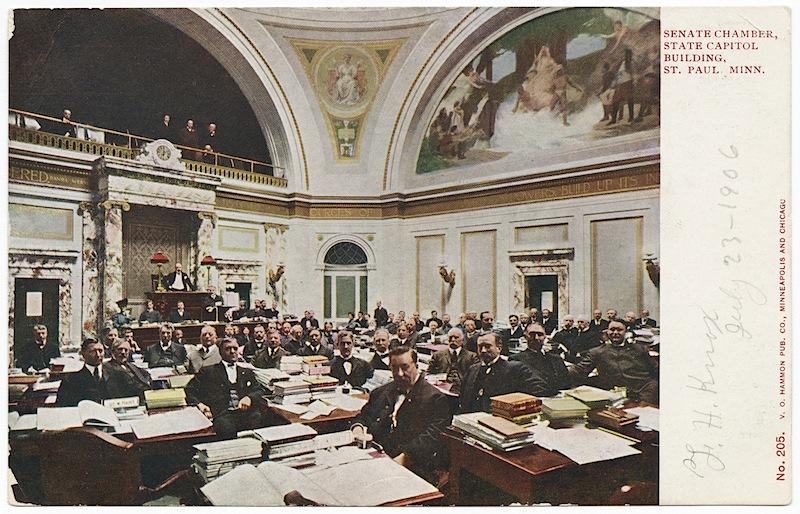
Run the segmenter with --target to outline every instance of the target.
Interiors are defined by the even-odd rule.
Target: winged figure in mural
[[[328,94],[338,103],[345,105],[356,105],[366,92],[366,80],[365,71],[359,62],[352,64],[352,54],[344,54],[342,63],[336,63],[334,67],[329,70],[327,89]]]

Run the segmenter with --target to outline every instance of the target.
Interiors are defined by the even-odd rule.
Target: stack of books
[[[303,357],[299,356],[287,355],[282,357],[280,363],[280,370],[285,372],[289,374],[294,374],[301,373],[303,369]]]
[[[528,430],[506,419],[483,412],[461,414],[453,417],[453,426],[465,434],[467,442],[471,442],[504,452],[519,449],[534,444],[534,434]]]
[[[306,356],[302,357],[303,362],[302,367],[302,372],[306,374],[314,376],[319,375],[326,375],[330,373],[329,359],[323,355],[316,355],[314,356]]]
[[[525,425],[530,424],[538,420],[541,410],[542,402],[539,398],[525,393],[516,392],[507,394],[491,397],[491,407],[493,415],[504,418],[520,425]]]
[[[237,466],[243,464],[259,464],[262,460],[262,441],[252,438],[241,438],[193,445],[197,451],[193,459],[192,468],[206,483],[230,471]]]
[[[312,397],[309,383],[304,381],[282,381],[273,384],[273,389],[274,395],[273,402],[280,404],[292,404],[303,403],[311,401]]]
[[[588,413],[588,417],[589,421],[597,425],[614,430],[619,430],[625,426],[638,424],[639,416],[618,408],[610,407],[602,410],[593,410]]]
[[[272,384],[279,381],[285,381],[290,379],[290,375],[287,373],[276,368],[260,369],[262,368],[253,368],[252,370],[260,384],[271,390],[272,388]]]
[[[552,420],[583,419],[590,409],[588,406],[572,397],[566,397],[562,398],[547,398],[542,401],[542,413],[548,418]]]
[[[330,398],[336,395],[336,389],[338,385],[338,380],[335,378],[328,375],[314,375],[312,376],[304,377],[304,381],[309,384],[310,391],[314,400]]]
[[[611,403],[624,397],[624,394],[614,391],[610,391],[586,385],[583,385],[572,389],[564,391],[565,394],[574,398],[585,404],[591,409],[602,409],[610,405]]]
[[[167,389],[149,390],[145,391],[145,398],[146,404],[148,409],[159,408],[163,408],[182,407],[187,405],[185,391],[182,387],[175,389]]]

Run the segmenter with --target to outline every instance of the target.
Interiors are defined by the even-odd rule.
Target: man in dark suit
[[[174,328],[171,323],[162,323],[159,333],[160,339],[159,343],[150,345],[144,352],[144,359],[148,364],[150,368],[163,367],[175,367],[185,365],[187,361],[187,352],[184,346],[173,341],[172,339]]]
[[[214,430],[219,437],[226,438],[236,437],[236,432],[260,427],[264,424],[259,408],[262,398],[266,392],[256,378],[252,370],[236,365],[239,346],[235,338],[225,338],[219,344],[222,361],[216,365],[204,368],[187,384],[186,390],[187,402],[197,406],[213,423]]]
[[[174,127],[171,124],[171,118],[169,114],[164,114],[162,120],[158,125],[154,131],[154,139],[165,139],[171,142],[176,142]]]
[[[425,326],[430,326],[430,322],[432,321],[436,321],[437,325],[437,327],[441,327],[443,323],[441,319],[438,316],[438,312],[432,309],[430,317],[425,322]]]
[[[312,328],[309,332],[307,341],[299,350],[298,355],[303,356],[317,356],[321,355],[325,357],[330,361],[334,358],[334,352],[332,348],[322,344],[322,336],[319,328]]]
[[[537,323],[541,323],[541,316],[539,311],[537,307],[533,307],[529,309],[528,323],[530,324],[535,322]]]
[[[426,381],[418,371],[416,351],[405,345],[390,351],[390,366],[394,380],[372,391],[368,402],[361,411],[352,428],[357,440],[363,438],[365,429],[383,448],[386,454],[431,481],[435,470],[444,468],[443,454],[445,447],[440,433],[450,424],[452,416],[447,397]]]
[[[563,360],[559,355],[545,352],[544,345],[546,341],[546,331],[542,325],[535,323],[526,328],[525,336],[529,347],[524,351],[510,357],[509,361],[517,361],[522,362],[543,378],[548,387],[545,396],[554,396],[559,390],[568,389],[570,385],[569,375]]]
[[[151,389],[151,378],[148,372],[128,361],[132,350],[129,342],[124,339],[116,339],[112,344],[112,359],[106,364],[108,371],[106,383],[107,398],[115,398],[138,397],[144,401],[144,391]]]
[[[142,312],[139,317],[139,323],[160,323],[162,320],[162,316],[160,312],[154,309],[154,302],[148,299],[146,303],[146,308]]]
[[[195,289],[188,275],[182,271],[182,263],[175,263],[175,270],[167,275],[164,279],[164,283],[169,291],[194,291]]]
[[[659,375],[658,368],[655,360],[651,358],[646,346],[632,341],[626,341],[624,336],[626,331],[624,324],[618,321],[612,321],[607,330],[609,342],[583,353],[581,360],[570,370],[572,377],[583,384],[591,372],[596,368],[598,373],[596,383],[598,387],[609,389],[615,386],[623,386],[627,388],[628,398],[655,404],[659,403],[658,379]]]
[[[255,355],[253,362],[253,366],[260,368],[275,368],[279,370],[281,358],[288,354],[281,346],[281,340],[280,333],[276,330],[271,330],[267,335],[268,347],[262,350]]]
[[[38,371],[44,369],[49,368],[50,359],[62,356],[57,344],[48,341],[48,328],[44,325],[38,324],[33,327],[34,337],[34,342],[20,344],[18,348],[15,348],[16,366],[26,372],[31,367]]]
[[[195,349],[187,351],[188,367],[189,372],[196,373],[202,368],[212,366],[222,361],[217,343],[218,341],[216,330],[212,325],[206,325],[201,329],[200,336],[200,346]]]
[[[414,328],[413,330],[414,332],[418,332],[422,330],[425,326],[424,322],[420,319],[420,313],[415,311],[412,315],[412,319],[410,322],[414,324]]]
[[[375,370],[389,370],[389,345],[390,335],[388,330],[382,328],[376,330],[373,337],[373,341],[374,355],[370,362],[371,367]]]
[[[592,319],[588,326],[591,331],[601,332],[605,331],[608,326],[608,321],[602,318],[602,311],[599,309],[593,309]]]
[[[173,310],[170,315],[170,322],[175,324],[184,322],[190,320],[191,318],[190,314],[185,310],[185,305],[183,301],[178,301],[176,305],[176,309]]]
[[[254,307],[246,312],[246,317],[250,319],[268,319],[267,316],[266,301],[262,299],[256,299],[254,303]]]
[[[376,328],[380,328],[385,326],[389,320],[389,316],[387,311],[382,305],[381,301],[378,301],[373,317],[375,320]]]
[[[265,315],[266,319],[277,319],[279,316],[278,305],[276,301],[273,301],[272,304],[271,308],[266,310]]]
[[[580,315],[577,319],[577,326],[578,332],[574,339],[571,347],[568,347],[568,351],[565,355],[565,360],[573,363],[578,361],[583,353],[602,344],[601,336],[603,332],[589,329],[588,322],[586,316]]]
[[[519,322],[519,317],[515,314],[511,314],[509,317],[509,329],[507,329],[507,333],[504,338],[505,340],[516,339],[518,340],[524,337],[524,327],[521,326]]]
[[[446,381],[452,384],[451,392],[456,393],[460,391],[461,385],[470,367],[481,362],[476,354],[463,347],[464,340],[462,331],[457,328],[452,328],[448,333],[448,344],[449,348],[438,351],[433,354],[428,369],[428,374],[438,374],[443,373],[447,374]]]
[[[62,381],[58,391],[56,405],[61,406],[76,406],[81,400],[90,400],[101,403],[103,399],[107,398],[106,379],[109,372],[108,367],[103,365],[104,348],[102,343],[94,339],[85,339],[81,347],[81,355],[84,361],[84,366],[80,371],[68,374]]]
[[[331,367],[330,376],[338,379],[340,385],[347,383],[355,387],[362,387],[366,381],[373,376],[373,370],[368,362],[352,356],[353,344],[353,335],[348,331],[340,331],[337,340],[337,346],[341,355],[335,357],[331,363]]]
[[[327,320],[323,325],[322,338],[322,343],[326,346],[330,347],[331,349],[335,348],[336,344],[336,339],[337,335],[333,331],[333,324]]]
[[[298,355],[298,354],[304,343],[302,339],[303,337],[303,327],[298,323],[297,325],[292,326],[289,332],[289,338],[281,345],[287,353],[291,355]]]
[[[243,357],[246,362],[252,362],[256,354],[267,348],[268,344],[266,335],[266,331],[263,325],[256,325],[253,329],[253,338],[244,344]]]
[[[501,357],[502,341],[499,333],[489,332],[478,337],[478,354],[482,363],[472,365],[463,381],[460,396],[460,408],[463,413],[483,411],[491,412],[490,397],[515,392],[522,392],[537,396],[545,396],[548,392],[548,386],[542,378],[522,362],[506,361]]]
[[[480,334],[477,330],[475,320],[470,319],[466,319],[464,323],[464,346],[470,351],[477,354],[477,341]]]
[[[548,309],[542,309],[542,320],[541,324],[548,335],[552,334],[558,327],[558,319],[552,316],[552,312]]]
[[[638,328],[654,328],[658,326],[656,320],[649,317],[650,315],[649,310],[643,309],[641,312],[641,318],[637,320],[637,324]]]
[[[391,341],[391,348],[399,346],[404,346],[415,347],[416,345],[417,335],[415,331],[412,335],[412,329],[416,325],[412,322],[407,323],[401,323],[398,328],[397,333],[397,337]]]
[[[578,334],[578,330],[574,325],[574,316],[568,314],[564,316],[562,329],[553,334],[551,339],[552,347],[549,353],[563,354],[567,352],[574,346],[574,342]]]
[[[188,119],[184,128],[180,129],[177,134],[178,143],[183,146],[189,148],[180,148],[182,154],[182,158],[196,161],[200,160],[202,152],[195,149],[199,149],[200,143],[199,136],[195,127],[193,119]]]

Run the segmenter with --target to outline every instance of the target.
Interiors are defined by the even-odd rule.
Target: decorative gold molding
[[[109,199],[102,202],[98,203],[98,207],[103,209],[108,210],[116,208],[120,208],[126,212],[130,211],[130,205],[128,202],[120,200],[113,200]]]
[[[251,49],[255,52],[270,75],[273,82],[277,87],[283,99],[285,106],[289,113],[292,121],[299,145],[299,148],[304,168],[304,174],[306,190],[310,188],[308,165],[301,133],[299,125],[294,112],[291,107],[291,104],[284,89],[273,70],[262,53],[250,38],[246,34],[222,9],[216,8],[215,11],[225,19],[238,33],[249,44]]]
[[[265,232],[271,229],[273,229],[277,230],[281,234],[289,229],[289,226],[285,224],[280,224],[268,222],[262,224]]]
[[[84,201],[79,203],[77,213],[82,216],[87,213],[92,214],[96,213],[97,209],[97,205],[92,202]]]
[[[43,166],[38,164],[22,167],[14,165],[9,167],[9,182],[22,183],[86,191],[90,190],[92,186],[90,176],[88,172],[58,168],[51,166]]]

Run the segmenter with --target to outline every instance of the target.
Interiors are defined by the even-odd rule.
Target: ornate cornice
[[[279,224],[267,222],[268,223],[263,223],[263,227],[265,231],[265,232],[271,229],[275,229],[280,233],[282,233],[289,230],[289,226],[284,224]]]
[[[130,211],[130,205],[128,202],[119,200],[109,200],[111,199],[98,203],[98,207],[103,209],[108,210],[116,208],[120,208],[126,212]]]

